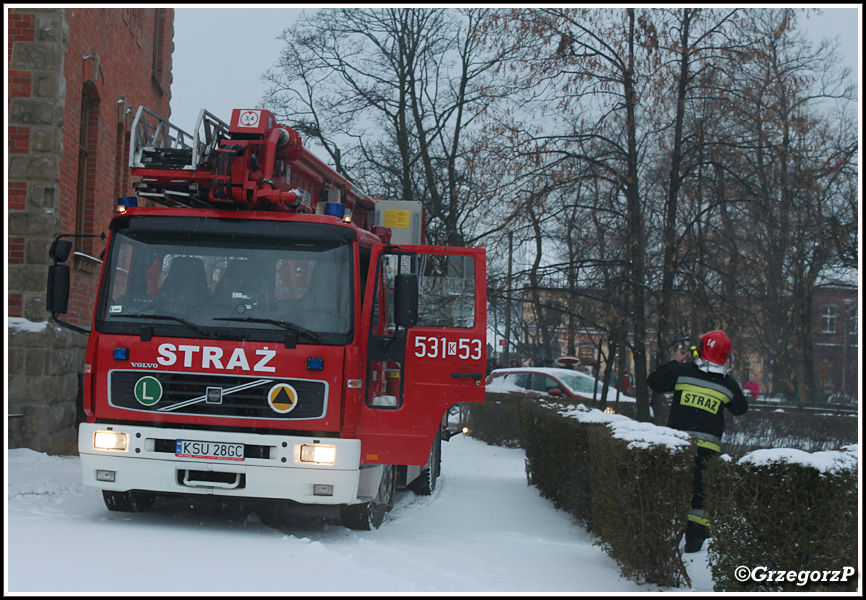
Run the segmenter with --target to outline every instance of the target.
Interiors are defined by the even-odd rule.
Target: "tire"
[[[340,510],[341,521],[344,527],[355,530],[370,530],[379,528],[383,522],[386,512],[392,508],[396,485],[395,470],[392,465],[385,465],[375,497],[370,501],[365,503],[348,505],[341,505]]]
[[[440,474],[441,456],[441,433],[437,433],[433,443],[427,464],[421,471],[420,475],[407,486],[412,491],[419,495],[428,496],[432,494],[436,487],[436,482]]]
[[[143,512],[149,510],[155,504],[156,496],[154,493],[133,490],[122,492],[103,490],[103,496],[104,502],[109,511],[124,512]]]

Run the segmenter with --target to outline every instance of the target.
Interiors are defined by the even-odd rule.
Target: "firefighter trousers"
[[[697,452],[693,474],[693,490],[686,531],[686,552],[697,552],[701,547],[704,540],[710,536],[710,522],[704,509],[705,495],[703,476],[705,470],[709,462],[720,454],[720,439],[706,434],[698,434],[690,432],[696,438]]]

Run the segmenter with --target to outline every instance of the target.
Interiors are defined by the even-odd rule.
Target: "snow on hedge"
[[[834,474],[846,470],[853,470],[857,468],[859,456],[858,444],[843,447],[841,451],[820,451],[812,453],[801,450],[788,448],[768,449],[763,449],[752,451],[741,458],[737,463],[747,465],[764,466],[774,463],[792,463],[814,468],[820,472]]]
[[[636,421],[623,415],[608,413],[581,405],[574,405],[565,410],[553,405],[547,405],[553,408],[558,408],[560,414],[567,417],[575,418],[584,423],[597,423],[606,425],[612,432],[612,437],[628,441],[628,449],[647,449],[653,446],[666,446],[672,451],[678,450],[690,444],[690,437],[687,433],[667,427],[644,422]]]
[[[685,432],[662,426],[636,421],[623,415],[607,413],[581,405],[573,405],[565,409],[553,404],[545,404],[551,408],[555,409],[563,416],[577,419],[582,422],[605,424],[612,432],[613,437],[627,441],[630,449],[646,449],[655,445],[666,446],[673,451],[688,445],[691,437]],[[762,449],[748,453],[739,460],[739,464],[766,465],[772,463],[795,463],[814,468],[823,473],[834,473],[857,468],[859,456],[858,444],[843,447],[840,451],[820,451],[812,453],[792,448]],[[722,455],[726,460],[730,460],[730,456]]]

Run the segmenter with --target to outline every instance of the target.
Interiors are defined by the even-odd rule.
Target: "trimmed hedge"
[[[644,448],[631,446],[628,442],[611,436],[610,430],[589,426],[589,456],[592,485],[593,534],[598,537],[600,546],[619,564],[624,577],[642,583],[653,583],[663,587],[675,587],[690,583],[682,558],[680,543],[685,527],[692,487],[692,469],[695,458],[695,447],[691,444],[681,451],[654,444]]]
[[[849,577],[847,582],[829,580],[823,572],[858,566],[857,530],[858,516],[857,487],[857,456],[852,452],[824,452],[811,455],[804,453],[797,462],[780,461],[778,456],[769,460],[754,460],[760,450],[736,462],[714,461],[706,471],[707,507],[713,521],[713,536],[709,549],[709,561],[717,591],[746,592],[782,591],[786,592],[857,591],[858,576]],[[837,459],[835,466],[829,470],[807,464],[820,454]],[[738,581],[736,568],[744,566],[757,571],[745,581]]]
[[[619,565],[624,576],[639,583],[651,583],[667,588],[690,583],[682,559],[679,541],[684,531],[691,488],[691,475],[695,449],[683,433],[669,445],[659,440],[654,431],[670,430],[583,408],[501,394],[489,394],[486,404],[470,405],[470,435],[491,444],[501,440],[511,447],[522,446],[526,453],[527,481],[558,508],[565,510],[596,537],[596,541]],[[625,425],[628,431],[618,434],[609,421]],[[568,417],[561,411],[571,411]]]
[[[751,407],[745,415],[727,419],[725,438],[725,452],[734,457],[739,457],[753,450],[771,448],[791,448],[811,452],[837,449],[846,445],[857,443],[859,419],[855,416],[846,416],[817,413],[801,409],[781,408],[774,410]]]
[[[549,409],[533,403],[526,402],[521,405],[522,445],[526,453],[526,471],[528,484],[536,486],[543,497],[550,500],[554,506],[568,512],[589,531],[593,531],[592,488],[589,457],[589,428],[574,419],[559,417]],[[557,443],[548,443],[551,439]]]
[[[513,448],[522,447],[521,406],[521,397],[507,394],[487,393],[484,403],[466,403],[460,406],[468,410],[468,426],[472,437],[489,444]]]
[[[691,494],[691,480],[696,448],[684,433],[579,406],[568,406],[554,401],[490,392],[484,404],[467,404],[471,436],[491,444],[525,448],[527,481],[555,506],[568,512],[596,538],[596,542],[619,564],[622,574],[633,581],[667,588],[691,585],[682,560],[680,541],[684,532]],[[857,566],[857,446],[845,452],[806,453],[799,450],[755,451],[736,462],[713,460],[705,473],[706,505],[713,527],[708,549],[716,591],[856,591],[857,574],[846,583],[814,580],[818,573]],[[737,581],[735,568],[742,566],[767,570],[807,573],[794,582]]]

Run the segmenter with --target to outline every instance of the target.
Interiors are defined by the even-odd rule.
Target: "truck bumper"
[[[79,427],[79,449],[84,484],[114,491],[140,490],[167,493],[231,496],[235,497],[284,499],[306,504],[347,504],[358,502],[361,445],[359,440],[285,435],[270,435],[85,423]],[[176,456],[177,440],[244,445],[243,460],[233,458],[219,459]],[[301,448],[305,446],[321,445],[332,446],[336,449],[334,464],[301,462]],[[95,431],[108,431],[126,434],[126,449],[98,449],[94,447]]]

